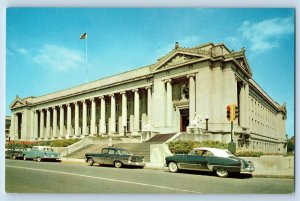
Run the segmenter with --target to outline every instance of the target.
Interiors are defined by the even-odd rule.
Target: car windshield
[[[53,149],[49,148],[44,148],[44,151],[53,151]]]
[[[226,150],[215,150],[214,153],[215,156],[222,157],[226,157],[227,158],[231,156],[234,156],[230,151]]]

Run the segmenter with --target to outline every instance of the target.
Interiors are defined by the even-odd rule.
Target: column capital
[[[126,91],[121,91],[120,93],[121,95],[125,94],[126,96]]]
[[[98,97],[100,98],[98,99],[104,99],[105,98],[104,95],[102,95]]]
[[[165,83],[170,83],[171,84],[172,83],[172,79],[171,78],[169,79],[164,80]]]
[[[56,109],[56,106],[54,106],[50,108],[55,109]]]
[[[93,97],[88,100],[92,101],[95,101],[95,98]]]
[[[43,109],[39,109],[40,112],[43,112]]]
[[[192,77],[193,79],[195,76],[195,74],[188,74],[187,77],[188,78]]]
[[[151,84],[150,86],[146,86],[145,89],[147,90],[152,88]]]
[[[64,104],[67,106],[68,108],[71,104],[72,103],[70,103]]]
[[[85,98],[84,100],[79,101],[82,103],[86,103],[86,102]]]
[[[114,94],[109,94],[109,97],[114,97]]]
[[[77,101],[72,103],[72,104],[76,105],[74,106],[78,105],[78,103]]]
[[[138,88],[134,89],[133,88],[132,92],[138,92]]]
[[[59,108],[63,108],[63,104],[58,106]]]

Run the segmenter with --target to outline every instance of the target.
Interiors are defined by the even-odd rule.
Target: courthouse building
[[[158,59],[156,63],[119,74],[67,89],[40,96],[32,96],[24,98],[16,96],[15,100],[10,104],[11,114],[10,138],[16,140],[49,140],[65,138],[83,138],[87,136],[104,135],[125,136],[141,136],[146,130],[161,134],[170,133],[177,133],[182,136],[193,136],[198,139],[222,141],[227,143],[231,140],[230,123],[226,116],[226,106],[230,104],[237,104],[239,108],[239,117],[234,122],[234,134],[233,138],[239,147],[252,150],[260,150],[271,153],[284,153],[286,149],[286,109],[285,102],[281,105],[272,99],[252,78],[252,72],[246,58],[244,48],[239,51],[231,51],[223,44],[217,44],[209,43],[190,48],[183,48],[176,43],[174,49],[164,56]],[[190,124],[196,120],[196,125]],[[196,135],[205,137],[199,139]]]

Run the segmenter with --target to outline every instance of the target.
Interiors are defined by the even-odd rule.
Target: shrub
[[[79,139],[65,139],[63,140],[59,140],[53,141],[50,145],[50,146],[55,147],[66,147],[75,143],[81,140]]]
[[[172,153],[181,154],[185,154],[190,152],[193,148],[200,147],[210,147],[223,149],[227,149],[227,145],[228,144],[217,141],[205,141],[201,142],[191,141],[177,141],[173,142],[170,142],[168,145],[171,152]]]
[[[237,151],[235,154],[235,156],[242,157],[259,157],[263,155],[263,152],[261,151]]]
[[[64,139],[64,140],[46,141],[12,141],[8,142],[5,144],[5,148],[13,148],[18,147],[27,148],[31,148],[34,146],[44,146],[61,147],[66,147],[79,141],[81,139]]]

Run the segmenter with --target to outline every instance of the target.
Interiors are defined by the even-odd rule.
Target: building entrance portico
[[[180,132],[186,132],[187,130],[187,126],[189,126],[189,109],[187,108],[185,109],[180,109]]]

